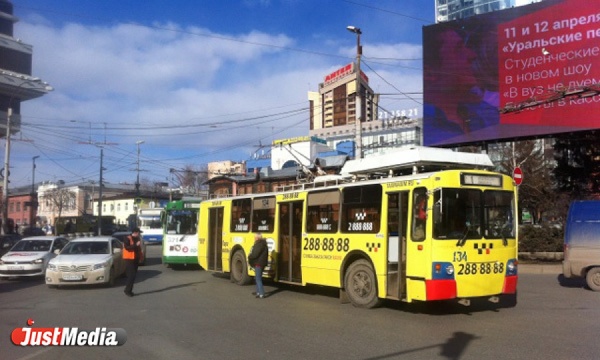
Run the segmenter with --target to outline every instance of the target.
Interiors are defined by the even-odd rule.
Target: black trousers
[[[124,260],[125,262],[125,270],[127,278],[126,286],[124,292],[128,293],[132,292],[138,267],[138,260],[136,259],[134,260]]]

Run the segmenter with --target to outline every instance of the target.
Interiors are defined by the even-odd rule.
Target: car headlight
[[[58,270],[57,269],[57,266],[55,264],[49,263],[47,266],[47,270],[54,271]]]
[[[34,264],[42,264],[43,262],[43,258],[39,258],[41,259],[37,259],[31,262]]]
[[[109,262],[108,261],[104,261],[106,262],[96,264],[93,266],[93,270],[96,270],[104,268],[108,266],[109,266]]]

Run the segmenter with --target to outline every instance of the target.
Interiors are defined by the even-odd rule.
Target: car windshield
[[[39,252],[43,251],[46,252],[50,250],[52,244],[52,240],[21,240],[15,244],[11,251],[35,252]]]
[[[61,254],[62,255],[94,254],[109,254],[109,246],[108,242],[104,241],[100,242],[72,242],[66,245]]]

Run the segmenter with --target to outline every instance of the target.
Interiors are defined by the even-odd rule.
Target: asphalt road
[[[86,287],[48,289],[40,279],[0,281],[0,359],[312,359],[596,359],[600,353],[600,343],[597,339],[600,315],[600,294],[585,289],[582,281],[565,280],[553,270],[523,266],[519,281],[519,304],[514,308],[498,308],[486,302],[473,304],[469,307],[450,303],[430,305],[388,302],[378,309],[366,310],[339,303],[336,290],[314,287],[303,288],[267,283],[268,297],[263,300],[252,297],[253,286],[242,287],[231,284],[227,278],[200,270],[171,270],[160,264],[160,248],[152,245],[149,249],[149,266],[141,267],[134,291],[137,295],[130,299],[123,294],[124,278],[114,288]],[[123,328],[128,335],[125,345],[110,348],[90,347],[17,347],[9,341],[13,329],[25,327],[28,319],[35,320],[34,327]]]

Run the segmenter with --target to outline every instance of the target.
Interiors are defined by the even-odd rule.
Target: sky
[[[327,74],[353,61],[356,55],[356,35],[346,30],[348,24],[360,28],[363,53],[361,69],[368,75],[372,89],[381,95],[380,108],[389,111],[422,109],[422,27],[433,24],[434,0],[238,0],[167,0],[13,0],[14,14],[19,20],[14,27],[14,36],[33,46],[33,75],[49,83],[55,89],[45,96],[21,103],[22,130],[11,142],[10,187],[31,185],[35,155],[35,182],[64,180],[66,184],[98,183],[102,151],[103,181],[110,183],[136,183],[139,147],[139,177],[144,182],[174,182],[170,169],[200,168],[212,161],[246,161],[262,146],[276,139],[309,135],[308,91],[316,91]]]

